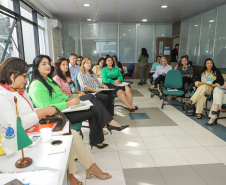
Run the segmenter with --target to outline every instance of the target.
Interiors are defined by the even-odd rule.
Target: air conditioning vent
[[[52,28],[57,29],[62,29],[62,25],[61,21],[60,21],[57,19],[52,19]]]

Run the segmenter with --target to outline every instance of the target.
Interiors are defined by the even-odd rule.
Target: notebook
[[[35,125],[32,127],[26,130],[26,133],[29,134],[39,134],[40,133],[40,129],[45,128],[51,128],[52,131],[55,127],[56,125],[56,123],[50,123],[50,124],[36,125]]]

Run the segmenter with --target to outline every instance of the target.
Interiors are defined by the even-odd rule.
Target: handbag
[[[186,106],[186,115],[189,116],[195,116],[195,104],[191,104],[187,103]]]
[[[54,132],[58,131],[62,131],[62,130],[64,127],[67,121],[69,121],[69,127],[72,128],[71,125],[70,121],[68,119],[60,110],[56,108],[57,112],[54,116],[46,117],[42,119],[39,121],[41,125],[42,124],[57,123],[57,124],[53,130],[53,132],[56,131]]]

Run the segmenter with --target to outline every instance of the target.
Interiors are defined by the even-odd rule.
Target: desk
[[[15,163],[18,159],[22,157],[21,152],[22,151],[19,151],[12,155],[7,157],[8,156],[0,156],[0,171],[6,172],[21,171],[29,171],[43,169],[55,170],[60,171],[60,177],[59,175],[58,185],[67,185],[68,183],[68,160],[70,152],[73,136],[71,135],[67,135],[69,136],[53,136],[51,137],[51,141],[48,143],[43,143],[41,140],[35,147],[29,148],[25,148],[24,151],[25,157],[31,157],[33,160],[33,162],[29,167],[20,169],[15,167]],[[62,140],[63,142],[61,145],[67,150],[65,151],[67,152],[50,155],[48,155],[48,148],[53,145],[49,143],[54,140]]]

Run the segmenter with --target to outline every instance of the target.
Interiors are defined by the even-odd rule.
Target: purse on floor
[[[186,103],[186,115],[189,116],[195,116],[195,104],[190,104]]]

